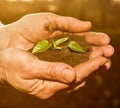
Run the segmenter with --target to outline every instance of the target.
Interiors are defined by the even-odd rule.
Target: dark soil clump
[[[57,37],[51,38],[50,37],[49,42],[52,42],[63,37],[69,37],[69,40],[66,42],[60,45],[63,46],[67,46],[70,41],[73,40],[77,42],[86,52],[84,53],[79,53],[71,50],[67,47],[65,47],[60,50],[56,50],[53,48],[51,48],[44,52],[38,54],[34,54],[41,60],[43,60],[53,62],[63,62],[68,64],[72,66],[74,66],[78,64],[86,61],[87,59],[88,61],[88,57],[91,51],[91,47],[90,44],[89,44],[85,41],[85,37],[83,36],[75,35],[71,35],[65,34],[67,35],[61,35]]]

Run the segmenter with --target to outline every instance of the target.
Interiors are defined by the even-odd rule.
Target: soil
[[[63,62],[68,64],[72,66],[74,66],[78,64],[86,61],[87,60],[91,50],[91,48],[90,44],[88,44],[85,40],[85,36],[71,35],[65,34],[67,35],[61,35],[57,37],[52,38],[51,37],[48,41],[52,43],[54,41],[63,37],[69,37],[69,38],[67,42],[61,44],[61,46],[67,46],[69,42],[73,40],[77,42],[86,52],[84,53],[79,53],[71,50],[67,47],[63,47],[61,50],[57,50],[53,48],[52,47],[44,52],[38,54],[34,54],[41,60],[43,60],[53,62]]]

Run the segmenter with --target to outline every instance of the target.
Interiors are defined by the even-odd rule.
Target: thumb
[[[62,30],[60,31],[73,32],[73,33],[84,32],[90,30],[92,26],[91,22],[87,21],[82,21],[72,17],[67,17],[59,16],[55,19],[56,21],[57,29]]]
[[[74,81],[76,76],[74,71],[72,67],[64,63],[54,62],[53,63],[51,62],[42,61],[38,60],[37,63],[34,68],[34,75],[31,76],[35,76],[33,77],[37,78],[51,80],[55,80],[66,83],[70,83],[70,82]]]

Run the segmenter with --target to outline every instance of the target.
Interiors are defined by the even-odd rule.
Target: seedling
[[[40,53],[45,51],[51,47],[53,45],[47,41],[49,40],[43,40],[39,42],[34,46],[34,47],[32,51],[33,54]]]
[[[65,42],[70,38],[66,37],[63,37],[65,38],[58,39],[57,41],[53,42],[53,45],[54,49],[58,49],[61,50],[63,48],[59,46],[61,44]]]
[[[84,53],[85,51],[77,42],[73,41],[71,41],[68,45],[68,47],[72,50],[77,52],[81,52]]]
[[[53,43],[53,48],[59,50],[60,50],[65,46],[61,46],[61,48],[59,45],[64,43],[68,41],[69,38],[67,37],[63,37],[65,38],[61,38],[52,43],[51,43],[50,44],[48,40],[43,40],[37,43],[34,47],[32,51],[33,54],[40,53],[41,53],[47,50],[51,47],[52,47],[52,45]],[[76,52],[82,53],[86,52],[85,51],[78,43],[74,41],[70,41],[70,42],[67,46],[68,48]]]

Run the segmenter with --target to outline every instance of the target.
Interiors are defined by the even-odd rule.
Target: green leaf
[[[54,49],[61,50],[62,48],[63,47],[56,46],[55,42],[53,42],[53,45]]]
[[[63,37],[65,38],[61,38],[54,42],[54,45],[57,46],[65,42],[70,38],[67,37]]]
[[[55,49],[61,50],[63,48],[58,46],[59,45],[65,42],[70,38],[66,37],[63,37],[65,38],[61,38],[54,42],[53,43],[54,50]]]
[[[61,50],[63,48],[61,47],[58,46],[54,47],[54,49]]]
[[[33,54],[40,53],[45,51],[51,47],[51,44],[49,44],[48,40],[43,40],[39,42],[34,46],[34,47],[32,51]]]
[[[68,45],[69,48],[74,51],[78,52],[82,52],[82,53],[86,52],[77,42],[73,41],[71,41]]]

